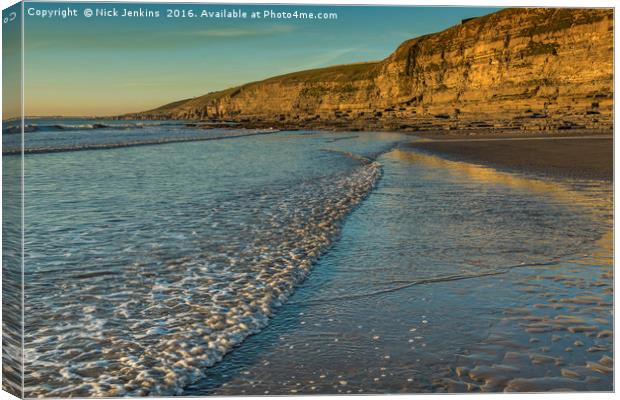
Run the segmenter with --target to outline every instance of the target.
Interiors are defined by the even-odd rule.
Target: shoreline
[[[462,161],[490,166],[500,170],[512,172],[522,172],[554,177],[613,181],[613,136],[574,136],[552,137],[539,135],[526,137],[502,136],[485,136],[473,139],[451,136],[421,135],[421,139],[405,144],[402,149],[425,152],[455,161]]]
[[[76,145],[69,147],[43,148],[31,148],[2,150],[2,155],[5,156],[27,154],[39,154],[84,151],[104,150],[131,147],[160,145],[190,142],[211,141],[216,140],[233,139],[253,136],[266,135],[279,132],[279,130],[272,129],[256,130],[251,130],[247,129],[248,133],[242,133],[234,135],[213,137],[182,137],[156,140],[98,144]],[[245,129],[238,129],[239,132]]]
[[[120,116],[69,117],[63,116],[43,116],[25,117],[26,120],[42,120],[47,119],[54,120],[71,119],[82,120],[139,121],[157,121],[174,122],[189,128],[208,129],[303,131],[338,132],[389,132],[433,139],[490,138],[503,137],[509,138],[518,137],[542,137],[607,135],[613,138],[613,127],[605,125],[600,127],[584,126],[549,127],[517,127],[507,124],[502,121],[490,120],[488,126],[460,125],[455,126],[438,120],[435,124],[427,124],[423,118],[414,123],[410,121],[369,119],[349,120],[309,120],[281,121],[273,119],[265,120],[260,119],[254,120],[194,119],[183,119],[166,117],[162,115],[160,118],[142,116],[138,114],[128,114]],[[4,119],[3,124],[12,121],[12,119]]]
[[[338,242],[318,261],[313,271],[262,331],[253,336],[208,370],[205,378],[183,389],[186,396],[437,393],[496,392],[507,391],[538,392],[566,388],[574,390],[610,390],[611,352],[610,341],[613,333],[607,312],[609,308],[611,263],[605,233],[593,246],[592,256],[555,252],[563,247],[548,243],[562,243],[573,249],[568,232],[591,226],[588,207],[600,207],[599,203],[577,204],[586,208],[577,217],[562,207],[546,207],[557,204],[575,205],[574,199],[553,184],[544,184],[541,191],[532,191],[528,178],[507,182],[492,173],[477,175],[467,171],[401,158],[393,151],[379,158],[385,172],[375,190],[348,218]],[[460,265],[458,273],[440,270],[446,265],[442,240],[458,244],[454,262]],[[546,252],[532,258],[512,242],[538,244]],[[436,232],[438,222],[458,221],[441,236],[424,233]],[[488,186],[493,193],[492,202],[477,201]],[[393,243],[413,243],[394,252]],[[448,200],[444,205],[434,202],[439,193]],[[519,203],[524,213],[509,210]],[[495,217],[501,218],[502,224],[489,224]],[[536,220],[550,225],[541,229]],[[368,240],[390,236],[389,240]]]
[[[318,120],[314,119],[296,120],[259,119],[223,120],[215,119],[193,120],[185,120],[161,116],[161,118],[146,117],[134,114],[122,116],[102,117],[97,119],[152,121],[156,120],[167,121],[173,120],[185,122],[187,126],[208,128],[267,129],[274,129],[291,131],[306,130],[329,132],[392,132],[410,135],[433,137],[501,137],[516,136],[522,137],[543,136],[581,136],[595,133],[613,135],[613,127],[609,125],[602,125],[598,127],[586,125],[564,126],[512,126],[509,121],[499,120],[490,120],[486,123],[479,125],[466,121],[456,124],[432,118],[421,118],[415,121],[395,119],[366,119]]]
[[[201,130],[222,129],[229,131],[255,131],[248,133],[226,136],[222,138],[233,138],[244,136],[260,135],[282,131],[296,131],[305,130],[328,133],[361,132],[369,131],[398,133],[412,138],[411,142],[400,145],[402,149],[420,151],[453,160],[487,165],[507,172],[523,172],[552,177],[590,179],[606,181],[613,181],[613,134],[612,130],[585,129],[534,131],[506,129],[438,130],[412,131],[376,129],[373,125],[363,129],[358,129],[348,126],[319,125],[315,126],[290,126],[281,123],[271,124],[241,123],[233,125],[229,122],[187,122],[183,124],[188,128],[193,128]],[[116,144],[108,144],[54,148],[35,148],[25,149],[25,154],[107,149],[121,147],[127,147],[220,139],[211,137],[205,138],[183,137],[164,140],[154,140]],[[22,153],[15,149],[3,149],[3,155],[14,155]]]

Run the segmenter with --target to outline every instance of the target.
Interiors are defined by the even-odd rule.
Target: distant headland
[[[610,130],[613,122],[613,9],[600,9],[509,8],[478,18],[467,19],[446,30],[405,41],[383,61],[342,65],[287,74],[189,99],[181,100],[144,112],[124,115],[120,118],[145,119],[181,119],[203,121],[231,121],[253,128],[275,127],[280,129],[309,128],[325,129],[423,131],[440,129],[469,130],[489,128],[545,131],[594,129]]]

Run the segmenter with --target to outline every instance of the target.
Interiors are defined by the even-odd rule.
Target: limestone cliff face
[[[198,120],[217,119],[250,122],[342,125],[361,128],[374,127],[405,129],[500,127],[530,129],[551,129],[576,127],[609,128],[612,123],[613,95],[613,10],[609,9],[508,9],[482,17],[468,20],[444,31],[409,40],[400,45],[393,54],[380,62],[345,65],[284,75],[168,105],[140,114],[146,118],[161,117]]]

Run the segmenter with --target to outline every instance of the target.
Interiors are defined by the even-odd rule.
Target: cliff
[[[382,61],[337,66],[288,74],[163,106],[131,117],[237,121],[248,125],[417,130],[432,129],[471,129],[485,127],[528,129],[558,129],[581,128],[608,129],[612,126],[613,98],[613,9],[525,9],[506,9],[483,17],[471,19],[441,32],[405,41],[388,57]]]

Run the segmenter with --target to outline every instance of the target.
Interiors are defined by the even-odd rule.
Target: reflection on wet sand
[[[493,169],[397,150],[379,156],[384,175],[368,199],[346,219],[340,240],[318,263],[311,276],[272,320],[266,330],[255,336],[206,373],[208,378],[184,391],[189,395],[376,393],[452,392],[485,391],[612,390],[611,310],[612,290],[611,233],[611,197],[611,185],[595,181],[557,182],[498,172]]]
[[[608,182],[555,182],[500,172],[488,167],[444,159],[426,154],[395,150],[390,156],[447,171],[460,178],[527,190],[537,195],[547,196],[566,206],[576,207],[575,211],[590,214],[594,224],[602,224],[604,232],[594,243],[589,252],[548,264],[513,271],[517,302],[502,311],[503,316],[490,331],[489,336],[472,347],[463,349],[450,373],[433,381],[437,389],[453,392],[476,391],[514,391],[519,392],[567,390],[611,390],[613,370],[613,262],[612,199],[611,186]]]
[[[395,150],[387,155],[400,160],[423,164],[433,169],[438,169],[465,179],[486,183],[498,184],[511,188],[525,190],[555,198],[560,203],[567,205],[574,205],[586,207],[585,211],[599,213],[601,209],[611,205],[611,196],[599,197],[601,188],[609,187],[609,182],[599,181],[584,181],[592,185],[598,196],[592,196],[592,193],[574,190],[565,184],[548,180],[539,179],[529,176],[528,177],[501,171],[488,167],[465,162],[449,160],[419,152],[400,150]],[[597,190],[596,186],[602,186]]]

